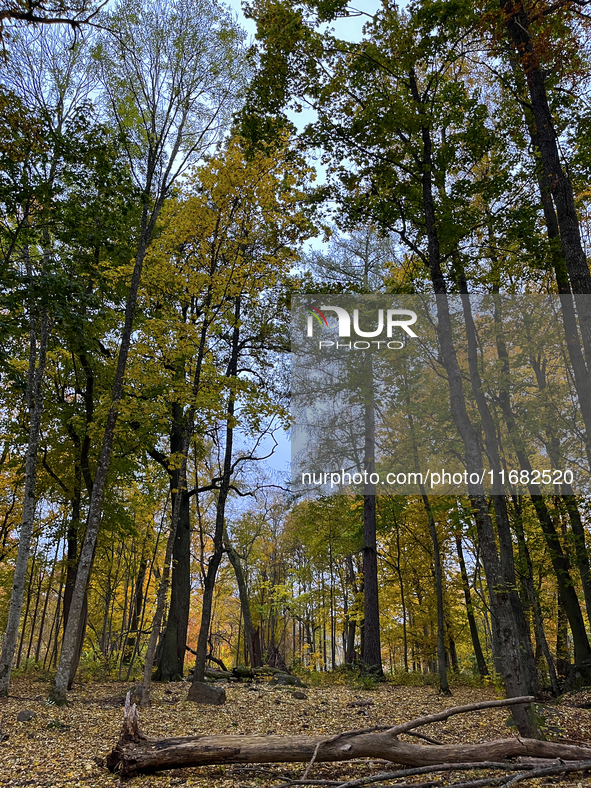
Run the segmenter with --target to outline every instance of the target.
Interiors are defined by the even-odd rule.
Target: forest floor
[[[439,695],[433,687],[403,687],[387,683],[369,691],[345,685],[304,689],[306,699],[295,699],[291,687],[272,688],[265,683],[226,685],[227,703],[222,707],[200,706],[186,700],[188,684],[154,685],[152,707],[139,711],[140,727],[150,738],[205,733],[262,734],[334,734],[348,730],[402,722],[454,706],[496,698],[493,688],[455,687],[451,698]],[[21,678],[13,682],[10,698],[0,700],[0,786],[95,787],[120,785],[120,779],[104,768],[104,759],[117,741],[122,721],[124,696],[129,686],[120,682],[75,684],[68,708],[47,705],[47,684]],[[306,764],[284,764],[280,765],[208,767],[175,770],[135,778],[124,783],[129,788],[161,787],[178,785],[229,788],[269,788],[287,780],[301,778]],[[459,715],[420,730],[444,743],[483,741],[517,735],[507,726],[508,710],[500,708]],[[544,707],[546,738],[571,743],[591,742],[591,707],[591,690],[586,690]],[[371,761],[314,765],[308,778],[345,781],[385,770],[385,762]],[[575,786],[591,786],[591,776],[576,775],[521,782],[520,786],[549,785],[558,782]],[[17,722],[17,714],[26,710],[35,714],[28,722]],[[461,774],[440,775],[445,783],[457,780]],[[360,707],[350,704],[369,700],[372,704]]]

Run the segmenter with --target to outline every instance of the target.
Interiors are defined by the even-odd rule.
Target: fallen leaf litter
[[[150,738],[208,733],[249,734],[334,734],[358,728],[399,723],[451,707],[496,698],[493,688],[455,688],[452,698],[441,696],[431,687],[403,687],[386,684],[370,691],[344,686],[308,688],[304,698],[295,698],[293,688],[271,688],[265,683],[226,685],[228,702],[222,707],[199,706],[186,700],[188,684],[183,682],[154,686],[152,708],[140,710],[140,727]],[[0,786],[76,787],[93,788],[118,785],[121,781],[104,767],[104,758],[118,740],[123,714],[124,696],[130,685],[122,683],[75,684],[68,707],[51,706],[44,699],[47,689],[40,682],[21,679],[14,681],[9,699],[0,699]],[[306,767],[300,763],[256,766],[217,766],[176,770],[138,777],[124,783],[129,788],[161,788],[178,785],[213,788],[265,788],[301,778]],[[441,742],[475,742],[517,735],[507,727],[508,709],[490,709],[422,727],[420,732]],[[591,691],[585,690],[565,697],[558,705],[544,705],[545,730],[547,739],[571,743],[591,743]],[[345,781],[384,771],[385,762],[377,759],[336,764],[314,764],[308,779]],[[591,776],[576,774],[562,777],[534,779],[519,783],[523,786],[569,784],[576,787],[591,786]],[[446,783],[456,781],[461,775],[450,773],[438,777]],[[17,716],[24,711],[34,713],[27,721],[17,722]],[[424,781],[425,777],[405,778],[404,783]]]

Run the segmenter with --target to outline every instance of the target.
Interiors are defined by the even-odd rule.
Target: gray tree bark
[[[223,552],[223,537],[225,525],[225,509],[230,487],[233,469],[232,464],[234,429],[235,393],[231,390],[228,396],[225,444],[223,465],[216,505],[216,514],[213,544],[213,553],[208,564],[204,586],[201,621],[196,652],[196,658],[193,678],[194,682],[204,682],[208,640],[212,614],[215,580]],[[235,378],[238,371],[241,299],[239,295],[236,299],[234,317],[235,321],[232,336],[231,354],[228,365],[227,378]]]
[[[383,678],[383,670],[381,650],[377,544],[376,527],[376,485],[367,481],[364,486],[363,527],[363,577],[364,603],[363,640],[361,657],[363,669],[377,678]],[[373,399],[368,398],[364,407],[364,470],[368,480],[375,471],[375,416]],[[368,379],[373,381],[373,373],[371,355],[366,359]]]
[[[248,654],[251,668],[258,667],[255,663],[254,647],[253,642],[253,627],[247,586],[240,558],[238,554],[232,545],[227,533],[225,526],[224,529],[224,547],[227,553],[235,574],[238,587],[242,614],[244,625],[244,638]]]
[[[0,661],[0,696],[8,695],[11,671],[16,647],[24,594],[28,561],[36,507],[36,498],[37,460],[41,420],[43,409],[43,380],[46,362],[46,355],[49,338],[49,319],[45,307],[39,309],[39,331],[37,331],[37,320],[35,308],[31,300],[29,315],[29,356],[27,382],[27,405],[29,413],[29,438],[26,456],[24,497],[21,524],[19,532],[19,545],[16,562],[7,624]],[[30,280],[32,272],[28,264],[28,274]]]
[[[124,327],[122,333],[110,406],[88,511],[86,532],[80,555],[75,583],[57,671],[51,694],[52,700],[58,704],[65,704],[72,664],[75,654],[79,626],[99,529],[102,511],[102,504],[121,398],[123,394],[123,384],[131,340],[132,330],[143,263],[148,245],[163,199],[162,199],[149,218],[149,207],[145,205],[142,212],[140,243],[136,257],[126,305]]]
[[[591,293],[591,276],[582,244],[572,185],[561,163],[557,136],[547,96],[545,76],[539,61],[530,30],[529,14],[522,3],[516,3],[512,0],[500,0],[500,7],[505,18],[505,26],[523,71],[530,98],[530,108],[534,119],[537,136],[537,144],[546,179],[553,198],[560,231],[560,241],[564,258],[574,293]],[[587,356],[589,352],[588,339],[583,332]]]
[[[522,628],[516,618],[516,594],[512,595],[499,555],[493,526],[482,484],[469,484],[469,494],[475,518],[481,551],[490,597],[493,622],[493,647],[497,669],[503,677],[508,696],[522,696],[537,691],[537,678],[530,639],[524,641]],[[437,331],[442,360],[447,373],[452,416],[463,443],[467,472],[481,477],[483,473],[483,462],[477,435],[467,413],[462,377],[453,343],[446,282],[443,274],[433,192],[433,160],[431,131],[429,125],[422,125],[421,132],[423,146],[422,165],[422,203],[428,247],[426,258],[436,298],[438,323]],[[530,706],[515,706],[513,713],[518,729],[523,736],[539,736],[540,732]],[[423,106],[414,70],[410,70],[409,75],[412,94],[418,110]]]
[[[440,686],[440,692],[445,695],[451,695],[447,675],[445,652],[445,640],[444,635],[445,631],[444,616],[443,587],[443,573],[440,547],[436,527],[428,497],[425,492],[421,483],[421,490],[423,502],[429,523],[429,527],[434,553],[434,570],[436,591],[437,609],[437,645],[438,671]]]
[[[371,757],[383,758],[398,764],[417,766],[500,761],[517,756],[544,758],[559,758],[565,761],[584,761],[589,769],[589,749],[575,745],[545,742],[533,739],[513,738],[473,744],[418,745],[400,741],[397,736],[429,723],[445,719],[453,715],[497,706],[513,706],[517,703],[526,703],[534,699],[525,697],[479,703],[456,708],[381,730],[351,731],[333,736],[267,736],[203,735],[151,740],[139,731],[136,707],[126,704],[124,723],[119,742],[107,758],[107,767],[124,777],[158,770],[215,764],[292,762],[332,762]]]
[[[169,583],[170,567],[180,515],[181,501],[181,495],[176,495],[173,506],[171,526],[167,542],[163,571],[157,594],[156,608],[145,658],[144,671],[140,702],[142,706],[149,706],[151,701],[150,696],[150,691],[157,644],[159,639]],[[186,475],[188,444],[183,455],[178,479],[186,490]]]
[[[458,559],[462,581],[463,592],[466,606],[466,610],[473,648],[480,677],[486,677],[489,673],[483,653],[480,641],[477,624],[475,619],[469,580],[467,572],[464,558],[462,545],[461,532],[456,532],[455,537]]]

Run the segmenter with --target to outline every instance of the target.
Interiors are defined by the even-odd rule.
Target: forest
[[[591,268],[591,4],[586,0],[358,0],[248,0],[241,12],[215,0],[15,0],[0,7],[0,756],[6,785],[110,785],[108,768],[123,777],[173,768],[172,777],[137,778],[140,785],[189,784],[200,765],[203,785],[381,784],[498,785],[552,775],[577,780],[590,768],[591,684]],[[390,383],[391,355],[345,354],[348,374],[383,382],[358,408],[356,425],[312,420],[304,455],[286,461],[299,422],[320,400],[316,379],[295,350],[301,332],[335,331],[338,304],[348,304],[360,337],[358,303],[393,305],[430,304],[432,342],[426,378],[408,361],[402,385]],[[405,479],[454,464],[465,484],[439,491],[426,481],[409,488],[298,486],[295,472],[340,469],[350,439],[348,472],[402,471]],[[76,765],[16,777],[36,735],[36,758],[60,734],[85,743]],[[489,731],[440,721],[484,709]],[[282,712],[309,701],[310,737]],[[93,702],[95,733],[76,734],[81,705]],[[301,778],[261,766],[289,761],[309,764]],[[335,771],[323,762],[354,760],[362,772]],[[28,702],[34,734],[14,720]],[[413,732],[426,724],[438,739]],[[308,400],[296,407],[303,379]],[[407,768],[383,774],[385,762]],[[372,717],[365,730],[353,714]]]

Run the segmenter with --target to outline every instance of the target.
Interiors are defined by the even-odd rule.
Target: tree
[[[70,27],[74,31],[78,31],[81,27],[93,24],[94,19],[106,3],[93,0],[73,0],[69,3],[65,0],[19,0],[0,5],[0,38],[4,50],[11,41],[14,29],[19,27],[20,22],[35,28],[41,25],[61,25]]]
[[[558,137],[547,94],[547,81],[542,64],[544,54],[540,49],[542,41],[536,41],[536,35],[532,31],[536,24],[543,21],[546,11],[539,12],[525,3],[516,4],[508,0],[500,0],[499,5],[501,18],[526,82],[529,95],[529,107],[535,123],[535,142],[540,158],[544,182],[552,195],[559,227],[561,249],[574,293],[591,293],[591,276],[582,244],[572,185],[563,167],[559,150]],[[584,331],[583,336],[589,354],[589,336]],[[561,7],[567,8],[567,4],[559,4],[553,10],[562,14]]]
[[[210,489],[217,490],[216,517],[213,539],[213,552],[206,571],[201,630],[197,650],[198,669],[194,675],[203,677],[215,579],[222,555],[225,523],[225,505],[233,475],[245,458],[235,457],[232,445],[239,407],[250,422],[259,423],[261,412],[271,414],[270,395],[263,387],[251,387],[239,373],[239,362],[246,363],[250,375],[255,374],[267,348],[274,345],[273,326],[262,303],[264,294],[275,290],[295,257],[293,246],[313,229],[301,204],[303,197],[302,186],[308,173],[290,153],[288,145],[250,154],[242,139],[231,139],[225,152],[195,174],[195,191],[173,208],[174,218],[158,241],[154,257],[158,262],[151,275],[158,274],[152,286],[162,292],[162,267],[182,265],[186,274],[184,282],[177,278],[173,281],[181,301],[181,310],[174,301],[173,312],[160,308],[160,319],[165,322],[181,320],[179,345],[173,349],[173,380],[182,407],[182,396],[177,370],[189,366],[192,355],[203,360],[210,379],[202,380],[196,365],[189,409],[183,413],[186,440],[192,438],[197,413],[201,430],[205,431],[212,416],[225,424],[220,467],[213,480],[190,494]],[[170,335],[167,331],[160,336],[168,343]],[[180,669],[185,657],[177,652]],[[189,447],[185,443],[181,454],[185,458]],[[161,352],[171,353],[168,344]]]
[[[130,704],[128,695],[120,739],[107,759],[108,768],[128,776],[160,769],[235,762],[269,763],[271,759],[286,762],[312,762],[315,753],[314,761],[327,762],[379,756],[395,763],[421,767],[420,775],[449,764],[449,769],[470,763],[475,767],[501,766],[500,761],[524,753],[529,756],[561,759],[561,764],[550,772],[543,768],[538,771],[526,772],[527,777],[584,769],[589,765],[585,747],[523,738],[511,738],[478,744],[416,745],[400,741],[398,735],[429,723],[445,719],[455,714],[464,713],[494,705],[513,706],[517,703],[531,700],[531,696],[479,703],[450,709],[394,726],[385,731],[352,731],[329,737],[321,736],[269,737],[220,735],[176,737],[171,739],[151,740],[139,731],[136,707]],[[379,777],[389,779],[394,776],[417,775],[416,770],[385,772]],[[515,768],[515,764],[505,761],[501,768]],[[579,761],[571,766],[567,761]]]
[[[50,329],[47,305],[35,303],[33,273],[29,255],[25,258],[26,274],[29,280],[29,356],[26,391],[27,407],[29,415],[29,434],[26,458],[26,466],[22,518],[19,533],[19,549],[16,561],[8,620],[0,660],[0,695],[8,695],[10,676],[16,645],[24,592],[27,566],[36,505],[35,493],[37,473],[37,459],[43,402],[43,383]]]
[[[447,295],[453,287],[454,251],[478,221],[473,213],[478,193],[490,197],[503,184],[483,178],[477,166],[495,145],[485,121],[488,112],[477,91],[454,77],[460,67],[474,19],[470,7],[461,4],[450,10],[437,3],[420,3],[407,15],[395,8],[383,8],[366,27],[364,40],[358,45],[337,40],[331,33],[315,33],[315,25],[337,11],[316,5],[305,22],[305,9],[262,3],[257,8],[259,35],[265,41],[261,72],[255,82],[263,105],[273,113],[292,101],[311,100],[319,120],[308,128],[306,136],[329,151],[335,187],[340,189],[342,201],[352,216],[369,218],[395,233],[427,270],[436,299],[440,353],[449,383],[451,413],[463,443],[466,468],[481,477],[483,462],[477,434],[467,412],[461,373],[453,344]],[[517,593],[512,590],[513,563],[509,525],[503,498],[498,500],[496,522],[502,555],[497,550],[495,529],[481,485],[469,487],[494,617],[496,662],[509,694],[522,695],[536,690],[535,667],[523,611]],[[517,706],[514,715],[521,733],[529,736],[537,730],[531,711]],[[289,24],[291,38],[278,34]]]
[[[340,291],[375,292],[383,289],[387,266],[395,257],[392,239],[380,232],[370,222],[366,227],[353,231],[349,237],[333,232],[328,248],[328,254],[313,252],[308,255],[307,262],[312,271],[320,280],[314,287],[337,286]],[[376,487],[368,484],[364,498],[363,525],[363,571],[364,611],[361,661],[365,670],[379,678],[383,678],[381,647],[378,578],[378,561],[376,531]],[[363,408],[364,439],[363,456],[363,470],[370,474],[375,471],[375,404],[371,395],[365,398]],[[370,381],[373,377],[372,359],[368,356],[364,361],[363,375]]]
[[[26,133],[30,136],[20,154],[9,159],[3,167],[3,269],[8,287],[2,295],[14,315],[28,311],[29,333],[29,369],[25,390],[30,423],[26,465],[25,500],[8,622],[0,668],[0,692],[7,694],[21,610],[35,507],[35,490],[37,482],[37,463],[43,406],[44,375],[52,325],[65,332],[74,317],[67,301],[79,293],[79,281],[64,289],[64,280],[71,269],[72,212],[80,224],[83,220],[83,210],[78,201],[87,202],[97,180],[101,179],[100,165],[107,159],[115,177],[125,180],[113,166],[115,157],[104,135],[104,130],[82,116],[83,109],[88,113],[87,94],[88,85],[84,73],[75,70],[80,51],[76,47],[58,64],[55,58],[55,43],[64,44],[64,35],[40,37],[33,42],[26,34],[14,39],[13,58],[6,70],[5,81],[14,90],[13,100],[22,116],[4,115],[14,135]],[[82,170],[87,178],[84,197],[75,187]],[[39,80],[32,65],[36,50],[39,57],[37,65],[44,76]],[[32,106],[29,112],[24,111],[25,102]]]
[[[81,552],[68,622],[52,693],[55,702],[64,703],[84,597],[93,558],[123,386],[144,259],[161,209],[175,182],[189,164],[201,155],[219,136],[229,111],[236,105],[236,79],[241,75],[239,51],[241,36],[228,15],[204,2],[197,15],[195,7],[181,0],[165,7],[157,1],[139,8],[131,2],[121,3],[108,17],[109,25],[118,31],[117,37],[103,37],[94,55],[100,60],[105,97],[114,120],[124,137],[126,153],[138,188],[143,196],[139,236],[127,299],[110,407],[90,500],[85,537]]]

